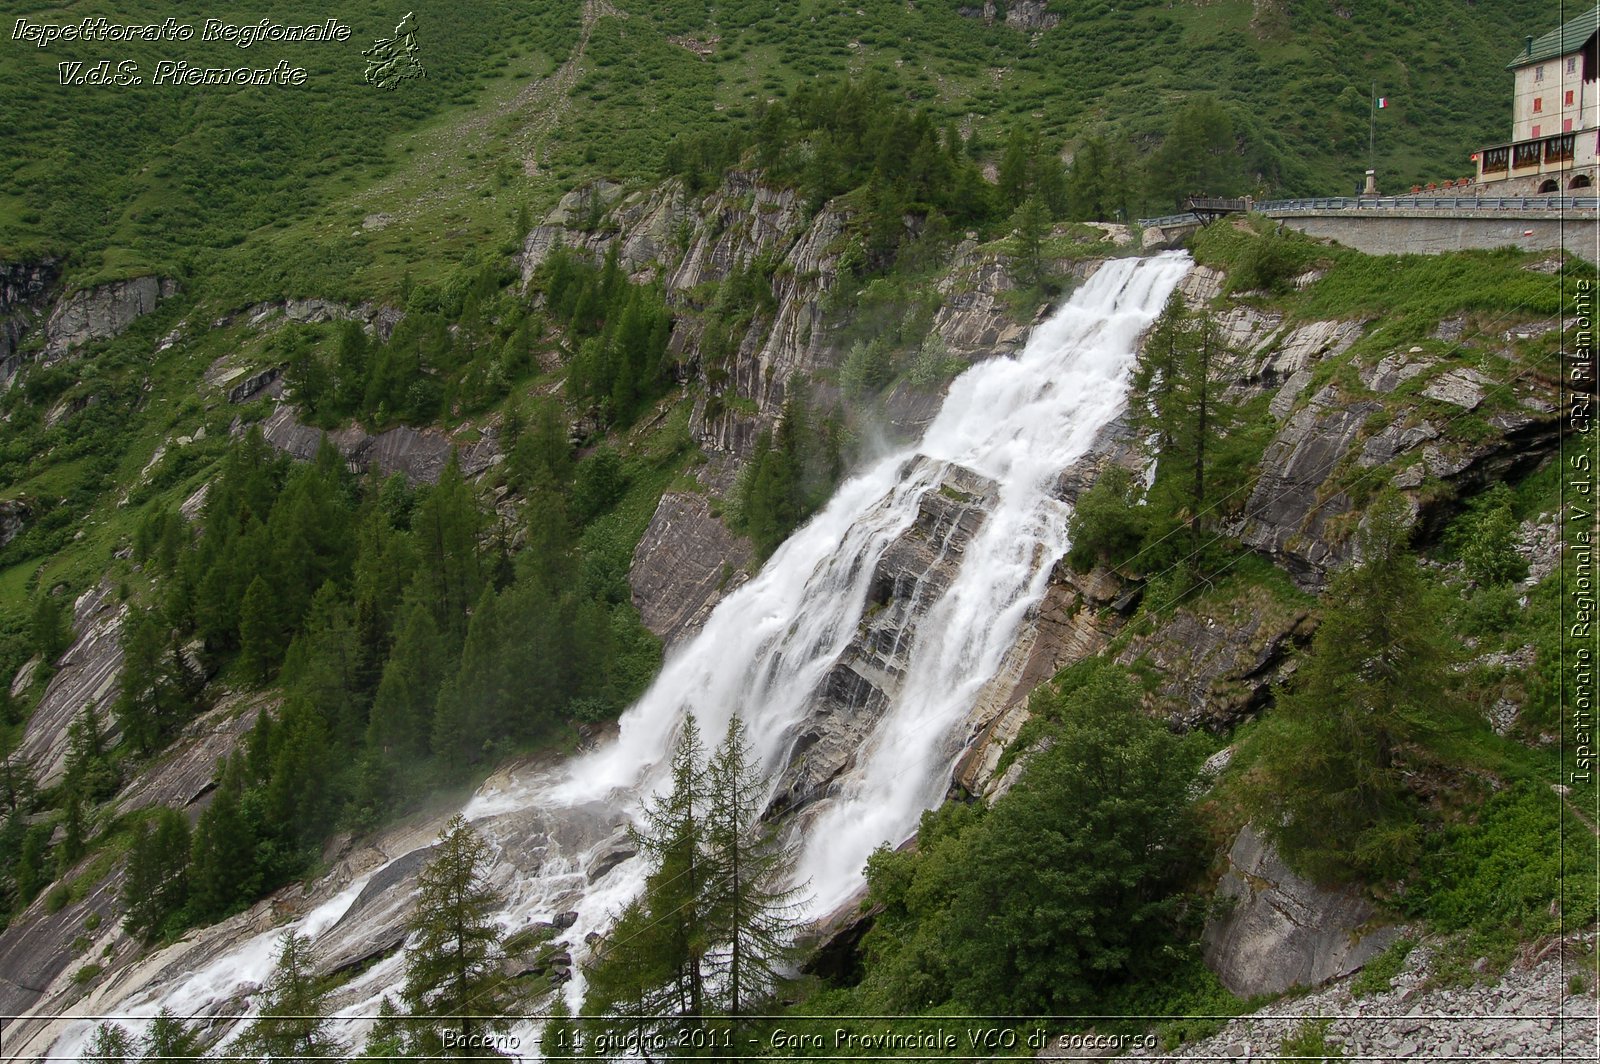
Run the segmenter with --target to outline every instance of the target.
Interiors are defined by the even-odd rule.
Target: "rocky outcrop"
[[[122,661],[119,633],[128,608],[117,600],[115,587],[105,581],[77,597],[73,611],[74,642],[58,661],[58,668],[27,722],[17,753],[31,765],[42,788],[59,782],[64,771],[70,725],[91,702],[98,706],[107,736],[114,737],[118,732],[109,710],[114,699]]]
[[[1116,659],[1121,664],[1151,666],[1160,678],[1158,688],[1147,701],[1148,708],[1166,717],[1174,728],[1189,729],[1201,726],[1222,733],[1263,708],[1289,668],[1292,648],[1308,643],[1315,626],[1308,609],[1283,605],[1262,588],[1249,588],[1230,601],[1179,608],[1152,633],[1132,638]]]
[[[357,321],[380,341],[387,341],[404,314],[402,309],[369,301],[354,305],[316,298],[306,298],[257,303],[235,313],[226,315],[212,323],[212,328],[221,328],[241,319],[253,327],[263,329],[274,325],[278,320],[300,324],[317,324],[335,321]]]
[[[49,993],[75,988],[71,975],[90,963],[109,964],[103,949],[109,946],[114,953],[127,940],[119,925],[120,873],[113,873],[92,886],[82,898],[52,912],[49,890],[42,894],[0,934],[0,1014],[14,1016],[30,1009]],[[15,1027],[8,1023],[8,1035]]]
[[[36,263],[0,263],[0,389],[7,388],[20,370],[25,359],[17,352],[23,340],[43,314],[59,275],[57,264],[49,260]]]
[[[24,499],[0,500],[0,547],[7,545],[23,531],[32,514],[30,504]]]
[[[54,307],[45,328],[44,357],[48,360],[60,359],[84,344],[117,336],[140,317],[153,311],[160,300],[176,293],[176,282],[171,279],[145,276],[100,285],[73,293]]]
[[[476,477],[504,459],[492,429],[486,429],[478,440],[455,441],[443,429],[399,426],[374,435],[354,425],[333,433],[300,424],[292,407],[283,405],[261,425],[264,440],[301,462],[313,459],[324,438],[333,444],[345,458],[351,469],[358,471],[375,466],[384,475],[400,473],[412,484],[436,482],[455,451],[463,476]],[[236,424],[236,430],[242,432],[244,426]]]
[[[698,402],[690,428],[703,450],[713,455],[746,456],[763,428],[772,428],[797,376],[809,379],[834,368],[842,355],[833,344],[826,301],[835,284],[842,254],[850,247],[850,212],[836,201],[809,215],[795,190],[767,185],[754,172],[730,171],[716,190],[699,200],[686,196],[678,181],[624,197],[619,187],[604,183],[571,193],[525,240],[521,260],[522,278],[529,281],[558,244],[599,260],[615,247],[620,263],[635,279],[661,278],[670,302],[688,310],[702,309],[707,285],[722,281],[734,268],[762,261],[771,265],[774,311],[753,321],[714,382],[698,358],[702,325],[694,313],[679,316],[668,348],[690,372],[706,382],[709,399]],[[974,360],[1013,349],[1028,331],[1027,318],[1019,320],[1004,294],[1013,287],[994,248],[980,249],[971,239],[956,250],[949,272],[937,282],[941,301],[932,329],[956,359]],[[898,387],[881,400],[883,423],[896,433],[915,434],[938,407],[938,390]],[[827,401],[833,394],[825,384],[817,385],[816,399]]]
[[[240,746],[262,712],[275,708],[277,699],[270,694],[227,695],[213,708],[188,723],[156,760],[143,768],[113,800],[118,815],[140,809],[160,806],[196,812],[215,786],[218,768],[222,760]]]
[[[1280,993],[1296,986],[1312,987],[1358,969],[1398,937],[1394,928],[1370,926],[1377,912],[1369,902],[1353,890],[1331,890],[1311,883],[1290,870],[1272,847],[1252,826],[1241,831],[1229,853],[1227,870],[1216,888],[1222,912],[1208,920],[1202,939],[1205,962],[1229,990],[1242,997]]]
[[[1426,941],[1412,950],[1388,989],[1358,997],[1347,978],[1313,994],[1273,1002],[1261,1010],[1228,1021],[1217,1034],[1177,1048],[1155,1045],[1133,1048],[1128,1057],[1208,1061],[1268,1060],[1280,1055],[1285,1040],[1320,1018],[1330,1018],[1325,1036],[1342,1058],[1374,1061],[1481,1060],[1595,1060],[1595,992],[1592,986],[1575,994],[1571,979],[1592,953],[1586,936],[1578,935],[1565,942],[1557,941],[1519,963],[1498,979],[1463,987],[1435,978],[1435,948]]]
[[[706,496],[697,493],[669,492],[664,494],[634,553],[629,575],[633,601],[643,622],[669,648],[699,630],[716,603],[746,581],[753,553],[747,540],[733,535],[712,511]]]
[[[1355,442],[1367,417],[1382,408],[1377,401],[1345,398],[1334,384],[1323,387],[1304,407],[1295,413],[1266,449],[1262,462],[1262,472],[1247,505],[1247,516],[1239,537],[1246,545],[1270,555],[1280,562],[1302,586],[1318,587],[1327,569],[1341,563],[1348,554],[1347,537],[1328,530],[1329,521],[1352,510],[1351,496],[1343,490],[1329,490],[1326,485]]]
[[[1061,22],[1061,15],[1047,10],[1049,0],[1009,0],[1002,5],[993,0],[986,0],[981,6],[969,5],[958,8],[958,13],[963,17],[979,19],[991,24],[1001,17],[1005,24],[1019,30],[1038,32],[1054,28]]]

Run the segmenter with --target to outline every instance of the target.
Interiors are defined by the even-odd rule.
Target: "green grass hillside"
[[[407,265],[454,261],[486,240],[506,241],[522,207],[537,213],[573,184],[599,173],[634,182],[655,177],[669,141],[748,119],[756,105],[815,77],[877,71],[890,89],[979,135],[979,151],[995,156],[1008,130],[1024,125],[1065,150],[1087,137],[1108,137],[1141,154],[1156,149],[1185,100],[1209,94],[1226,106],[1246,179],[1267,191],[1299,193],[1346,191],[1366,166],[1368,98],[1373,83],[1394,102],[1380,117],[1378,165],[1388,187],[1463,174],[1471,149],[1505,133],[1511,80],[1503,65],[1526,33],[1542,33],[1559,21],[1559,2],[1364,0],[1335,4],[1054,1],[1062,23],[1037,34],[963,15],[959,0],[794,0],[626,0],[622,3],[484,0],[416,4],[419,53],[428,75],[389,92],[364,82],[362,49],[389,33],[400,12],[371,0],[282,3],[270,15],[284,25],[338,18],[352,30],[345,43],[201,42],[204,18],[249,20],[260,12],[228,5],[201,13],[173,3],[147,5],[136,18],[155,22],[169,15],[197,29],[189,42],[5,41],[5,92],[0,94],[0,151],[17,163],[0,182],[0,259],[66,254],[74,281],[189,269],[229,295],[364,294],[398,285]],[[282,59],[308,70],[303,86],[156,86],[149,77],[159,59],[184,59],[197,66],[270,66]],[[58,62],[136,61],[147,83],[120,87],[59,85]],[[37,23],[69,23],[113,11],[111,4],[14,4],[10,13]],[[1133,208],[1165,206],[1138,188]]]

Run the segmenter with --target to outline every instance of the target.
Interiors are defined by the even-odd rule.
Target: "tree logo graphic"
[[[364,76],[366,81],[379,87],[392,89],[405,80],[427,76],[417,56],[416,20],[413,12],[408,12],[396,27],[392,37],[376,40],[374,46],[362,52],[368,61]]]

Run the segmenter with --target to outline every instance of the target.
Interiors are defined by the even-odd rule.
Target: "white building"
[[[1539,38],[1527,37],[1522,51],[1508,66],[1514,77],[1513,116],[1510,142],[1482,148],[1475,154],[1478,181],[1503,194],[1549,193],[1588,189],[1595,186],[1600,155],[1600,6],[1595,5],[1557,29]]]

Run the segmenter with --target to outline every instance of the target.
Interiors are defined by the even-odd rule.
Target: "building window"
[[[1535,97],[1533,100],[1532,112],[1537,114],[1542,112],[1542,97]]]
[[[1542,64],[1535,67],[1535,76],[1534,80],[1537,82],[1543,82],[1545,75],[1545,68]]]
[[[1576,56],[1568,58],[1566,62],[1566,72],[1569,74],[1573,74],[1577,72],[1577,68],[1578,60]]]
[[[1531,138],[1537,138],[1541,136],[1541,131],[1542,127],[1538,124],[1533,124],[1531,131]]]
[[[1572,106],[1574,103],[1574,90],[1566,90],[1564,100],[1565,106]]]

